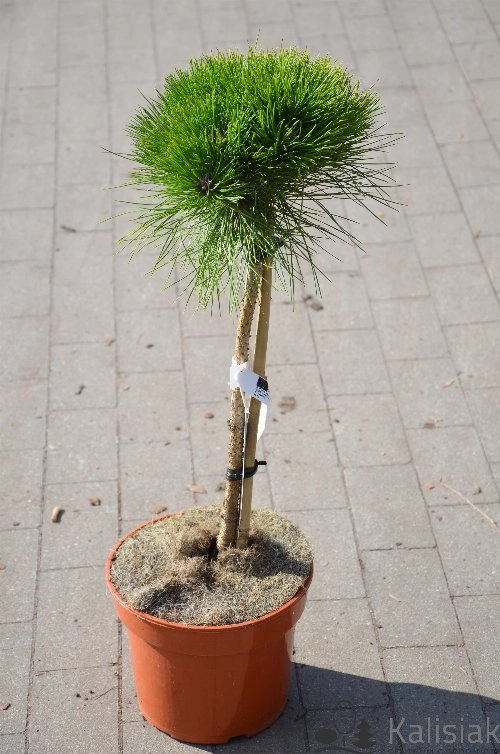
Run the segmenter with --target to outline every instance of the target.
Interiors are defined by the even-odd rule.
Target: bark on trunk
[[[259,305],[253,364],[252,368],[254,372],[262,377],[266,377],[266,360],[270,313],[272,281],[272,266],[268,261],[268,267],[265,262],[262,266],[259,294]],[[249,477],[243,480],[243,492],[241,500],[241,508],[237,547],[244,548],[248,546],[253,486],[253,477]],[[247,431],[245,459],[245,467],[252,467],[256,458],[257,436],[261,404],[259,400],[252,397],[251,401]]]
[[[259,284],[259,277],[250,275],[241,308],[238,322],[234,354],[234,358],[237,364],[245,363],[249,357],[249,345],[253,318],[258,294]],[[241,479],[226,482],[224,501],[223,505],[221,526],[217,541],[218,550],[236,545],[240,513]],[[244,406],[239,388],[231,390],[231,398],[230,413],[228,421],[229,432],[228,467],[233,468],[241,468],[244,462],[243,455],[243,447],[245,416]]]

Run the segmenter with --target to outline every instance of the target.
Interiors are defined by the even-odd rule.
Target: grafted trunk
[[[256,305],[259,287],[259,276],[250,275],[239,315],[234,353],[234,358],[237,364],[247,363],[249,356],[249,347],[253,317]],[[219,550],[236,545],[240,513],[241,483],[241,478],[234,480],[226,480],[221,526],[216,545]],[[230,414],[228,419],[229,435],[228,458],[228,467],[236,469],[242,468],[244,462],[243,455],[243,449],[245,418],[244,406],[239,388],[231,390]]]

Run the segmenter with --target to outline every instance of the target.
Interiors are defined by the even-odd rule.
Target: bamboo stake
[[[269,328],[272,282],[272,263],[267,259],[262,266],[259,294],[259,306],[252,371],[265,378],[267,348]],[[244,478],[237,548],[244,548],[248,546],[253,486],[253,477]],[[253,467],[255,461],[257,441],[257,435],[261,403],[256,399],[252,398],[250,408],[246,439],[246,447],[244,463],[244,467]]]

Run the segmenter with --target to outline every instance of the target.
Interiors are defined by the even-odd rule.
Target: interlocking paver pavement
[[[0,473],[3,516],[0,528],[0,746],[1,754],[116,754],[201,751],[297,753],[348,750],[384,754],[499,753],[500,745],[485,735],[500,713],[499,625],[500,353],[500,5],[496,0],[155,0],[0,0]],[[218,499],[225,461],[228,365],[234,336],[232,322],[184,311],[171,292],[162,292],[162,276],[146,277],[151,252],[131,265],[112,248],[128,226],[121,201],[128,193],[106,189],[126,181],[128,163],[102,150],[127,151],[126,123],[144,94],[152,94],[168,71],[211,49],[244,46],[259,34],[262,45],[296,44],[340,59],[367,84],[380,89],[389,129],[407,134],[393,149],[401,212],[383,211],[385,226],[357,208],[343,207],[368,254],[329,243],[319,259],[331,279],[319,307],[310,275],[293,309],[275,295],[268,368],[274,403],[261,448],[270,464],[254,483],[259,504],[287,512],[309,535],[316,553],[316,578],[297,635],[289,704],[277,724],[252,740],[237,739],[225,747],[196,747],[174,741],[143,722],[137,708],[127,647],[105,587],[101,568],[115,538],[165,505],[170,511]],[[441,739],[433,729],[410,738],[407,724],[425,726],[429,715],[440,727]],[[65,510],[58,525],[49,520],[55,505]],[[285,396],[296,398],[294,410],[279,409]],[[187,483],[204,485],[207,494],[192,494]],[[389,732],[404,716],[407,728]]]

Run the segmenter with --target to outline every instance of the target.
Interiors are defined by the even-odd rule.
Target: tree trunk
[[[259,297],[259,305],[253,364],[252,371],[265,378],[267,346],[269,327],[272,281],[272,267],[270,262],[262,264]],[[237,547],[244,548],[248,546],[253,486],[253,476],[244,479],[239,528],[237,543]],[[257,437],[261,403],[258,399],[252,398],[250,408],[246,440],[245,467],[252,467],[256,457]]]
[[[238,321],[234,355],[234,359],[237,364],[247,363],[249,356],[249,345],[253,318],[258,294],[259,276],[255,276],[250,273]],[[226,482],[221,526],[217,541],[218,550],[236,545],[240,514],[241,478]],[[230,413],[228,421],[229,432],[228,467],[237,469],[242,468],[244,462],[243,455],[243,450],[245,419],[245,412],[240,390],[236,388],[231,391],[231,398]]]

